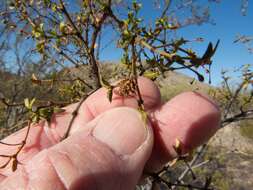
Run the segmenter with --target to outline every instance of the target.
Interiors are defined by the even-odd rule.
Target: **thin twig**
[[[81,65],[79,64],[71,58],[63,51],[55,44],[52,44],[52,47],[61,55],[66,59],[71,62],[71,63],[77,67]]]
[[[195,154],[191,162],[189,163],[189,167],[187,167],[181,174],[177,179],[177,181],[182,181],[182,180],[188,173],[189,171],[190,173],[190,169],[188,168],[191,167],[197,162],[197,161],[201,155],[207,147],[207,144],[205,144],[200,147],[198,152],[196,153],[198,154]],[[172,190],[175,189],[175,186],[172,186],[171,188]]]
[[[19,154],[26,144],[30,131],[31,126],[31,122],[29,119],[27,128],[26,133],[24,139],[21,143],[15,145],[20,145],[20,146],[14,154],[10,155],[0,155],[0,157],[9,158],[4,164],[0,166],[0,169],[4,168],[9,164],[11,160],[13,160],[12,165],[12,169],[14,172],[17,168],[17,164],[19,163],[18,158],[17,158]],[[9,146],[11,145],[8,143],[3,143],[5,144]]]
[[[83,37],[79,30],[73,21],[64,4],[63,0],[59,0],[61,5],[61,9],[64,14],[69,22],[76,32],[77,35],[81,41],[82,41],[85,48],[88,54],[89,51],[89,49],[87,43],[87,42]]]
[[[78,113],[80,109],[80,108],[85,100],[86,100],[86,98],[96,92],[99,88],[95,90],[94,90],[82,98],[78,104],[77,105],[75,109],[72,113],[72,117],[70,121],[66,131],[64,135],[61,140],[62,140],[66,139],[69,135],[73,124],[75,120],[78,115]]]

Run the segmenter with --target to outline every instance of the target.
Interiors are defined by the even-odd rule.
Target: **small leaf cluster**
[[[50,123],[50,121],[52,117],[53,114],[60,113],[64,112],[65,110],[59,107],[55,106],[48,105],[44,106],[37,106],[35,105],[36,99],[34,98],[30,100],[27,98],[25,99],[24,100],[24,104],[29,113],[30,116],[29,116],[32,123],[37,123],[42,120],[45,120]]]

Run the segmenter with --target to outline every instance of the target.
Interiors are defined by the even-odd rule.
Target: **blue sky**
[[[205,51],[209,41],[215,43],[219,38],[221,41],[219,47],[216,53],[213,58],[212,79],[212,84],[217,85],[221,80],[221,76],[220,74],[221,70],[226,69],[232,70],[234,68],[238,67],[243,64],[253,64],[253,54],[249,54],[246,48],[241,44],[233,43],[237,34],[248,35],[253,35],[253,3],[249,1],[248,11],[246,16],[242,16],[241,11],[241,0],[222,0],[219,4],[214,3],[210,5],[211,18],[215,23],[215,25],[209,24],[205,24],[198,26],[189,26],[179,30],[178,32],[174,35],[178,37],[182,36],[187,39],[193,39],[198,37],[202,37],[206,40],[202,43],[198,43],[200,44],[193,43],[192,48],[201,54]],[[141,16],[146,20],[150,20],[150,22],[159,14],[159,10],[154,11],[153,3],[146,3],[149,1],[140,1],[143,5]],[[112,60],[116,61],[120,59],[120,51],[111,46],[103,51],[101,55],[101,59],[106,60]],[[114,34],[108,34],[108,38],[112,37]]]
[[[223,0],[219,3],[206,4],[207,0],[198,0],[203,6],[210,6],[211,19],[215,22],[215,25],[208,23],[198,26],[194,25],[183,28],[177,31],[172,37],[183,37],[186,39],[194,39],[201,36],[205,41],[201,43],[193,43],[189,46],[201,56],[205,51],[207,46],[210,41],[214,43],[219,39],[221,40],[220,44],[213,58],[213,63],[211,75],[212,77],[212,85],[218,85],[221,81],[221,72],[223,69],[228,70],[232,70],[239,67],[244,64],[253,64],[253,54],[248,53],[247,49],[241,44],[233,43],[237,34],[253,36],[253,2],[249,1],[248,11],[246,16],[242,16],[241,11],[241,0]],[[118,62],[120,59],[122,54],[121,50],[116,48],[116,42],[110,44],[110,41],[116,37],[116,33],[109,30],[103,37],[102,42],[108,42],[109,46],[103,49],[100,55],[101,60]],[[143,4],[140,15],[147,23],[152,23],[156,17],[160,15],[160,9],[154,8],[154,0],[140,0],[137,1]],[[183,16],[187,16],[187,13],[183,12],[179,12],[177,13]],[[194,76],[192,73],[186,71],[185,73],[189,75]],[[10,63],[13,57],[9,55]],[[171,2],[179,2],[179,0],[175,0]],[[132,0],[122,0],[130,2]],[[230,74],[234,76],[234,73]]]

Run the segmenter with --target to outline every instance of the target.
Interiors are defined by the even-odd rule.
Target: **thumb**
[[[142,173],[145,164],[151,153],[153,145],[153,134],[150,124],[145,125],[139,113],[135,109],[121,107],[110,110],[102,114],[65,140],[50,148],[41,152],[35,156],[17,172],[5,179],[0,185],[6,190],[11,189],[67,189],[77,190],[80,189],[89,189],[108,190],[114,189],[125,190],[134,189]]]

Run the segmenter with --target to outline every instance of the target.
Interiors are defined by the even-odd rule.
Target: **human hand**
[[[15,173],[12,173],[10,168],[0,169],[0,189],[7,190],[35,189],[48,190],[69,189],[73,190],[84,189],[112,190],[110,189],[124,190],[134,189],[144,170],[149,171],[153,171],[175,157],[176,153],[173,147],[177,138],[183,143],[183,153],[187,152],[206,141],[215,133],[219,126],[220,118],[220,112],[216,105],[208,98],[200,94],[192,92],[184,93],[176,97],[164,104],[161,103],[159,90],[153,82],[144,78],[140,78],[139,81],[140,90],[145,103],[145,108],[149,114],[149,120],[146,125],[143,121],[138,111],[136,111],[137,105],[136,101],[134,97],[124,98],[115,95],[111,104],[106,97],[106,90],[102,88],[86,99],[82,105],[75,120],[69,137],[63,141],[60,141],[68,126],[73,111],[77,105],[71,105],[67,107],[65,113],[56,115],[53,119],[50,127],[44,122],[32,127],[29,135],[27,144],[19,156],[19,160],[22,164]],[[22,130],[4,139],[4,142],[20,142],[24,137],[26,129]],[[10,154],[14,149],[0,145],[1,154]],[[4,159],[0,158],[0,164],[4,163]]]

